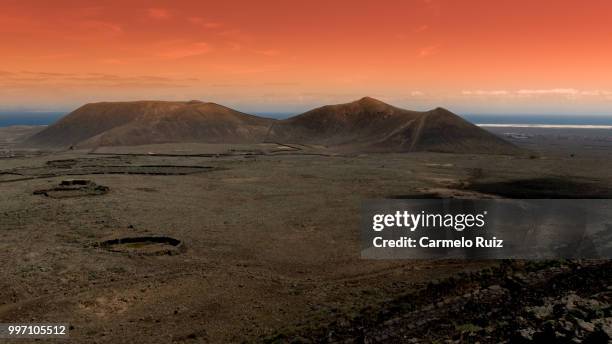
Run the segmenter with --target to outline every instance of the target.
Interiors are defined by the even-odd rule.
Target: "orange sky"
[[[147,99],[197,99],[222,103],[246,111],[298,111],[323,104],[347,101],[368,95],[408,108],[419,109],[444,106],[459,112],[500,113],[612,113],[612,26],[612,0],[579,1],[559,0],[520,1],[443,0],[363,1],[129,1],[0,0],[0,109],[68,110],[89,101]]]

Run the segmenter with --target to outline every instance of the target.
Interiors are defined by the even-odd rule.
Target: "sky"
[[[612,0],[541,0],[537,1],[433,0],[238,1],[175,0],[169,1],[109,0],[105,1],[29,0],[0,0],[0,110],[57,111],[71,110],[87,102],[152,99],[212,101],[250,112],[297,112],[325,104],[348,102],[368,95],[401,107],[420,110],[442,106],[461,113],[511,113],[612,115]]]

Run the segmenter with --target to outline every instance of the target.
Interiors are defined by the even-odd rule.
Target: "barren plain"
[[[583,298],[598,296],[603,305],[610,300],[612,281],[609,262],[562,262],[537,264],[491,261],[377,261],[359,259],[359,208],[364,199],[417,197],[422,196],[483,198],[511,196],[518,189],[542,198],[569,197],[610,197],[612,193],[612,160],[578,152],[573,156],[555,151],[519,156],[428,153],[344,154],[320,146],[291,144],[173,144],[56,151],[11,149],[18,140],[6,138],[0,158],[0,263],[4,267],[0,284],[0,322],[61,322],[71,324],[70,343],[336,342],[426,342],[437,338],[467,341],[495,342],[507,329],[503,323],[490,330],[474,318],[503,319],[503,302],[513,291],[507,276],[523,275],[513,279],[535,294],[522,292],[510,304],[537,307],[539,300],[577,294]],[[482,290],[479,309],[462,308],[454,315],[450,314],[467,291]],[[530,338],[547,329],[534,328]],[[12,130],[6,129],[0,132],[7,137]],[[506,185],[486,189],[482,185]]]

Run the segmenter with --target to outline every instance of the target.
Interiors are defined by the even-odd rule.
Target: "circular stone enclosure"
[[[176,255],[185,251],[185,247],[182,241],[171,237],[163,236],[142,236],[138,237],[128,237],[112,239],[100,242],[96,245],[108,251],[115,252],[142,255],[160,256],[163,255]]]
[[[92,181],[84,179],[70,179],[66,180],[62,180],[58,186],[48,189],[37,190],[32,193],[35,195],[41,195],[52,198],[66,198],[90,196],[96,196],[103,195],[109,192],[109,187],[97,184]]]

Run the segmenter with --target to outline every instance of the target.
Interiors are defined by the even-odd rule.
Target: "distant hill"
[[[440,108],[424,112],[411,111],[395,107],[368,97],[350,103],[324,106],[284,120],[274,120],[245,114],[217,104],[196,101],[180,102],[149,101],[96,103],[84,105],[26,141],[25,145],[43,147],[87,147],[133,145],[178,142],[235,143],[253,143],[270,142],[321,145],[338,150],[360,152],[397,152],[430,151],[470,153],[514,154],[520,151],[517,147],[474,125],[447,110]]]
[[[513,154],[520,151],[516,146],[478,127],[445,109],[439,108],[424,112],[411,111],[395,107],[370,97],[366,97],[350,103],[323,106],[283,121],[274,122],[267,137],[271,141],[325,145],[347,150],[360,151],[398,152],[429,151],[471,153]]]
[[[175,142],[253,143],[261,142],[267,133],[271,120],[242,113],[214,103],[206,103],[197,101],[183,102],[148,101],[137,101],[135,102],[108,102],[87,104],[74,111],[26,141],[25,145],[52,147],[76,146],[81,147],[134,145]]]

